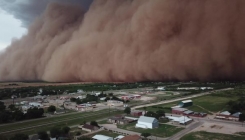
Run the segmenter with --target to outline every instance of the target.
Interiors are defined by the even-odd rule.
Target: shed
[[[143,112],[143,111],[136,110],[132,112],[131,113],[132,116],[138,116],[136,117],[141,116],[142,116]]]
[[[91,138],[94,140],[113,140],[113,138],[111,137],[106,136],[102,135],[96,135]]]
[[[151,129],[156,128],[159,126],[159,123],[157,119],[152,117],[140,116],[140,118],[139,118],[137,123],[135,127],[143,128],[147,128]]]
[[[184,114],[182,113],[188,110],[184,108],[183,108],[172,108],[172,114]]]
[[[183,114],[187,115],[195,113],[193,111],[189,110],[185,111],[184,110]]]
[[[193,104],[192,100],[183,100],[185,101],[181,101],[179,104],[180,107],[186,107],[194,105]]]

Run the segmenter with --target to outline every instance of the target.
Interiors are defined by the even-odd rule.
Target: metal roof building
[[[181,101],[179,104],[180,107],[186,107],[194,105],[193,104],[192,100],[183,100],[185,101]]]
[[[96,135],[91,138],[94,140],[113,140],[113,138],[111,137],[106,136],[102,135]]]
[[[140,116],[140,118],[139,118],[137,123],[136,126],[136,127],[143,128],[151,128],[149,129],[157,128],[159,125],[159,123],[157,119],[152,117]]]

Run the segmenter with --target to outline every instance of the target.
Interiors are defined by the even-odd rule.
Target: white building
[[[106,136],[102,135],[96,135],[91,138],[94,140],[113,140],[113,138],[111,137]]]
[[[42,107],[43,105],[37,102],[30,102],[29,105],[33,107]]]
[[[157,90],[165,90],[165,87],[157,87]]]
[[[186,116],[177,117],[171,116],[167,116],[165,117],[174,122],[176,122],[180,124],[186,124],[192,121],[192,119]]]
[[[139,118],[137,123],[135,127],[143,128],[147,128],[151,129],[156,128],[159,126],[159,123],[157,119],[152,117],[140,116],[140,118]]]

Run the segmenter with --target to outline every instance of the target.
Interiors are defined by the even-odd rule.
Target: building
[[[142,140],[142,138],[138,135],[129,135],[124,137],[120,140]]]
[[[135,110],[136,111],[132,111],[131,114],[133,116],[138,117],[143,115],[143,111]]]
[[[31,102],[30,101],[29,106],[36,107],[42,107],[43,105],[37,102]]]
[[[199,90],[199,87],[178,87],[177,90]]]
[[[185,101],[181,101],[179,104],[179,108],[180,107],[184,108],[182,107],[188,107],[193,105],[193,104],[192,100],[183,100]]]
[[[138,94],[134,95],[129,95],[121,96],[120,98],[123,100],[129,100],[140,99],[141,97],[141,95],[136,95]]]
[[[161,90],[161,91],[165,90],[165,87],[157,87],[157,90]]]
[[[87,124],[83,124],[85,125],[79,126],[77,127],[80,128],[85,131],[90,132],[94,131],[99,129],[99,127]]]
[[[235,121],[239,121],[239,117],[241,113],[242,112],[239,112],[232,114],[230,112],[226,111],[222,112],[221,113],[216,115],[215,118],[218,119],[230,120]]]
[[[172,121],[176,123],[184,125],[187,124],[191,123],[193,120],[190,118],[186,116],[177,117],[171,116],[167,116],[165,117]]]
[[[135,127],[143,128],[147,128],[151,129],[156,128],[159,126],[159,123],[157,119],[152,117],[140,116],[140,118],[139,118],[137,123]]]
[[[113,139],[116,140],[120,140],[126,136],[120,135],[115,138]]]
[[[126,124],[134,122],[138,120],[138,118],[128,117],[123,116],[121,115],[117,115],[119,116],[114,116],[108,119],[108,122],[119,124]]]
[[[94,140],[113,140],[113,138],[111,137],[106,136],[102,135],[96,135],[91,138]]]
[[[123,106],[123,102],[122,101],[112,100],[107,100],[107,105],[110,106]]]
[[[42,100],[48,98],[45,96],[37,95],[39,96],[34,96],[33,99],[36,100]]]
[[[186,111],[188,110],[184,108],[180,108],[176,107],[177,108],[172,108],[172,114],[177,114],[181,115],[182,114]]]

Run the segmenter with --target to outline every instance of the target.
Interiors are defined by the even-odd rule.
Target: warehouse
[[[182,107],[188,107],[193,105],[193,104],[192,100],[183,100],[185,101],[181,101],[179,104],[179,108],[180,107],[184,108]]]
[[[188,124],[192,122],[192,119],[186,116],[177,117],[171,116],[167,116],[165,117],[172,121],[176,123],[184,125]]]
[[[135,127],[142,128],[150,128],[148,129],[158,128],[159,124],[158,120],[155,118],[151,117],[141,116],[138,120],[138,121]]]

